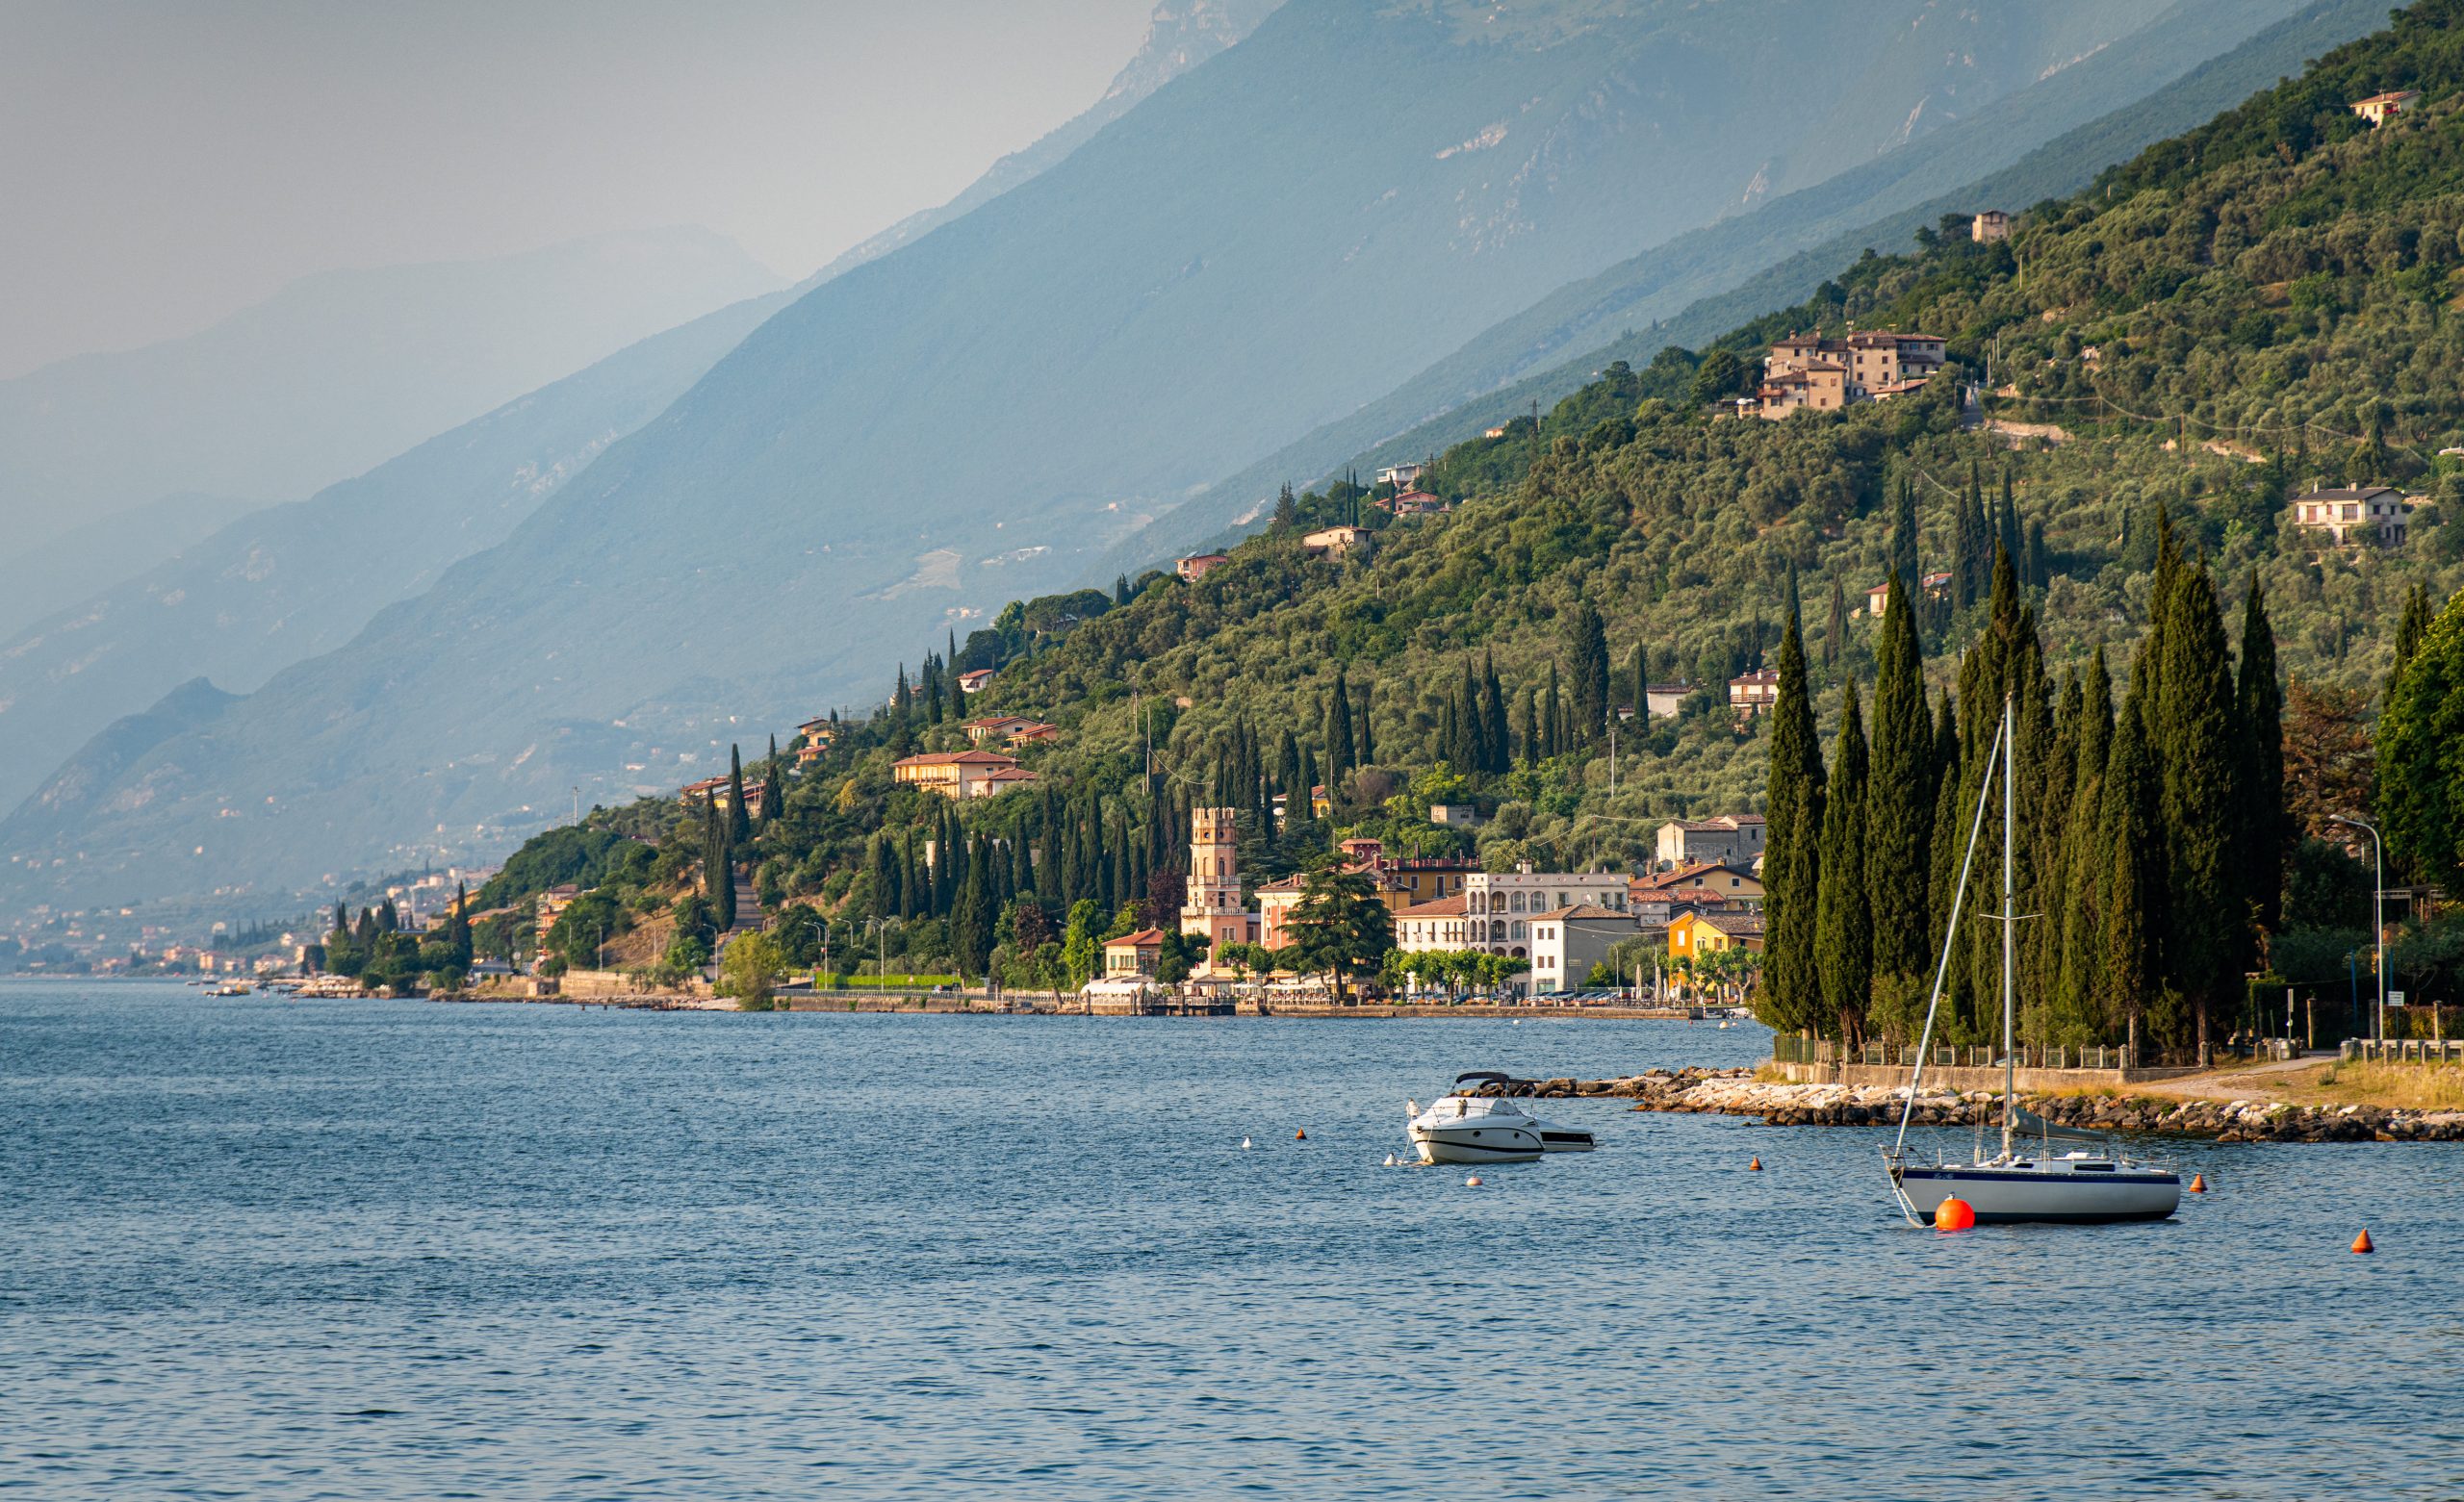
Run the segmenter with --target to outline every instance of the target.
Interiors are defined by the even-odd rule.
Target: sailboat
[[[2182,1185],[2174,1170],[2127,1159],[2105,1134],[2055,1127],[2016,1105],[2015,1029],[2015,803],[2013,699],[2006,694],[2004,713],[1987,762],[1987,785],[1981,789],[1896,1140],[1885,1155],[1893,1194],[1911,1224],[1932,1224],[1937,1208],[1955,1195],[1971,1207],[1977,1223],[2045,1222],[2098,1223],[2167,1219],[2177,1210]],[[1997,757],[2002,798],[2002,911],[1992,916],[2002,925],[2003,1096],[2000,1152],[1989,1158],[1983,1151],[1982,1133],[1971,1162],[1918,1164],[1907,1158],[1908,1133],[1937,1020],[1977,843],[1989,803]]]

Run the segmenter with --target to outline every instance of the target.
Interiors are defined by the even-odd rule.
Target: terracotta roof
[[[997,765],[1001,767],[1014,767],[1017,764],[1013,758],[982,751],[967,751],[926,753],[903,758],[893,763],[893,767],[910,767],[954,765]]]
[[[1639,875],[1630,880],[1630,890],[1668,889],[1686,884],[1699,884],[1703,878],[1716,873],[1732,877],[1743,877],[1745,873],[1718,862],[1701,862],[1682,866],[1666,873]]]
[[[1697,922],[1715,929],[1732,936],[1744,936],[1763,933],[1765,922],[1763,914],[1755,913],[1697,912],[1687,915]]]
[[[1104,941],[1107,949],[1118,946],[1150,947],[1159,946],[1167,936],[1160,929],[1148,928],[1123,936]]]
[[[1414,918],[1433,919],[1464,916],[1466,900],[1459,894],[1452,897],[1440,899],[1408,906],[1399,910],[1393,915],[1396,920]]]
[[[2314,489],[2294,497],[2297,502],[2306,500],[2366,500],[2384,495],[2401,495],[2396,488],[2383,486],[2341,487]]]

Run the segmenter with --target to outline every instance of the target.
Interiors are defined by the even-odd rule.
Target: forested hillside
[[[822,920],[891,919],[910,961],[1038,982],[1045,939],[1079,955],[1151,894],[1169,906],[1191,802],[1240,806],[1251,880],[1318,861],[1341,835],[1376,833],[1406,852],[1471,843],[1488,865],[1640,865],[1654,826],[1671,815],[1761,806],[1774,820],[1768,1014],[1784,1028],[1905,1037],[1947,914],[1953,829],[1977,796],[2004,694],[2015,698],[2025,825],[2029,1041],[2121,1040],[2175,1052],[2237,1025],[2246,969],[2310,982],[2343,976],[2368,886],[2326,820],[2368,800],[2369,702],[2464,577],[2454,436],[2464,428],[2455,297],[2464,286],[2464,0],[2432,0],[2278,89],[2018,220],[2008,242],[1978,245],[1947,226],[1913,253],[1848,266],[1810,301],[1637,371],[1617,368],[1543,417],[1447,453],[1424,482],[1461,504],[1450,514],[1385,524],[1365,558],[1308,557],[1308,528],[1380,516],[1351,486],[1285,500],[1272,526],[1192,585],[1165,574],[1016,605],[968,639],[926,646],[883,710],[847,722],[809,767],[756,760],[747,778],[776,777],[775,817],[736,827],[666,799],[593,813],[591,824],[656,841],[655,857],[606,856],[603,894],[642,961],[690,959],[719,886],[701,874],[743,863],[808,948]],[[1718,415],[1780,333],[1859,327],[1942,334],[1954,365],[1918,395],[1771,423]],[[962,744],[957,719],[989,711],[1052,721],[1059,740],[1021,752],[1038,785],[960,808],[889,779],[894,755]],[[2405,547],[2334,547],[2293,526],[2286,500],[2315,480],[2397,482],[2421,498]],[[1764,662],[1782,671],[1780,712],[1741,723],[1727,712],[1725,678]],[[1612,729],[1643,682],[1684,676],[1699,686],[1677,717]],[[1952,1038],[1980,1034],[1990,991],[1979,955],[1955,967]],[[1425,822],[1431,798],[1468,797],[1495,814],[1476,837]],[[2345,101],[2398,87],[2424,97],[2374,131]],[[1846,973],[1822,929],[1871,932],[1877,949]],[[1861,610],[1866,589],[1896,577],[1901,598],[1879,623]],[[2418,837],[2395,851],[2435,876],[2451,858]],[[2434,931],[2396,962],[2445,975]],[[960,699],[955,670],[997,667],[987,692]],[[1966,374],[1992,383],[1981,412],[1961,400]],[[1294,814],[1278,832],[1263,812],[1280,791]],[[1315,783],[1333,800],[1323,822],[1304,808]],[[1939,571],[1938,595],[1905,587]]]

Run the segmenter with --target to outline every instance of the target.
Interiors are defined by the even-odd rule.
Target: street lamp
[[[2375,942],[2376,1007],[2374,1038],[2382,1042],[2385,1036],[2386,976],[2384,943],[2383,901],[2384,891],[2383,867],[2383,848],[2378,830],[2368,822],[2355,817],[2330,816],[2330,822],[2364,829],[2370,833],[2374,844],[2374,937]]]

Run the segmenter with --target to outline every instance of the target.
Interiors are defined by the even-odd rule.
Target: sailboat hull
[[[1899,1170],[1898,1184],[1911,1209],[1922,1219],[1929,1219],[1941,1203],[1955,1194],[1973,1208],[1978,1223],[2103,1223],[2169,1219],[2179,1209],[2180,1178],[2170,1171],[2135,1168],[2087,1174],[2066,1168],[1911,1166]]]

